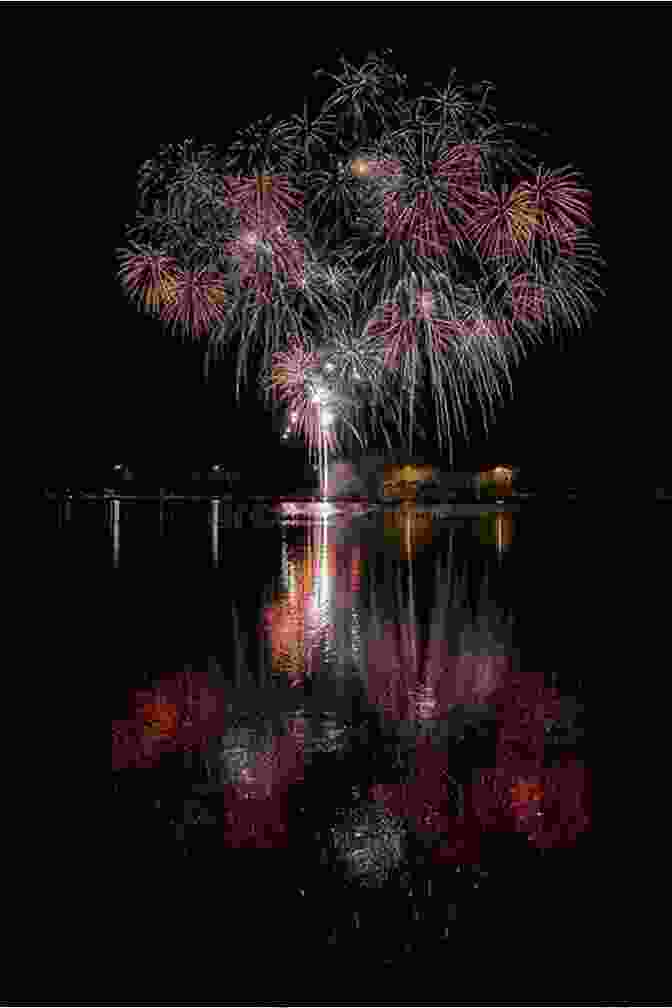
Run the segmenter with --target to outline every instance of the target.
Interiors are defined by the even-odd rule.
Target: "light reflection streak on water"
[[[294,548],[289,546],[286,526],[284,527],[279,591],[273,603],[267,607],[265,623],[270,639],[274,671],[287,673],[296,686],[315,668],[327,663],[344,669],[358,664],[358,646],[353,647],[359,631],[358,623],[353,634],[354,605],[358,597],[359,581],[359,549],[342,542],[342,524],[334,525],[333,518],[337,513],[331,504],[321,508],[319,519],[299,526],[303,534]]]
[[[114,498],[111,502],[111,522],[113,546],[113,565],[116,569],[119,565],[120,543],[120,501]]]
[[[353,607],[351,615],[351,626],[352,652],[357,668],[361,670],[362,653],[361,644],[361,630],[359,617],[356,609]]]
[[[286,592],[290,590],[290,577],[291,573],[288,555],[288,551],[286,529],[282,528],[281,553],[281,581],[283,590]]]
[[[213,567],[219,567],[219,533],[220,513],[221,503],[219,499],[214,499],[211,503],[211,517],[212,539],[212,547]]]

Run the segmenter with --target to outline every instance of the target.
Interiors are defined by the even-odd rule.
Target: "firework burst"
[[[260,361],[263,375],[271,369],[271,354],[297,342],[305,346],[325,337],[346,318],[351,294],[351,281],[347,269],[319,261],[310,247],[303,239],[295,238],[281,225],[276,225],[270,232],[242,231],[225,248],[236,268],[232,278],[233,295],[226,320],[218,329],[217,340],[221,345],[235,338],[239,340],[237,383],[238,389],[246,372],[251,352],[261,344],[264,349]]]
[[[134,245],[134,251],[121,250],[120,255],[122,263],[119,273],[124,287],[132,299],[140,303],[150,313],[158,314],[174,300],[177,286],[176,278],[179,272],[177,261],[172,257],[139,245]]]
[[[165,302],[162,309],[162,315],[165,321],[192,333],[194,338],[199,338],[208,334],[211,329],[225,318],[224,305],[227,299],[227,294],[223,279],[220,275],[206,270],[189,271],[177,271],[173,282],[174,286],[170,299]]]
[[[420,127],[391,134],[375,148],[363,152],[352,163],[352,170],[368,185],[375,185],[382,208],[382,221],[387,240],[410,242],[420,258],[443,256],[453,242],[462,245],[467,224],[479,192],[483,168],[481,148],[477,143],[454,143],[449,146],[441,132]]]
[[[261,304],[271,301],[275,280],[295,288],[303,289],[305,285],[305,250],[302,242],[292,237],[282,223],[251,222],[242,228],[238,236],[226,244],[224,253],[237,263],[240,280],[243,286],[255,291]]]
[[[311,170],[313,156],[327,151],[336,131],[336,117],[323,110],[316,116],[311,118],[308,111],[308,102],[304,100],[303,115],[296,114],[278,124],[276,138],[277,145],[287,162],[291,163],[294,172]]]
[[[429,271],[423,276],[408,280],[398,286],[392,299],[382,303],[372,316],[367,330],[370,337],[382,340],[384,365],[388,372],[396,376],[409,404],[409,430],[415,426],[415,402],[427,374],[434,396],[439,444],[445,437],[452,446],[451,432],[454,425],[466,431],[464,405],[471,392],[476,392],[483,407],[492,403],[500,391],[500,373],[506,361],[499,324],[486,316],[482,307],[478,311],[474,298],[466,299],[461,288],[452,289],[438,271]]]
[[[349,394],[343,382],[339,382],[326,365],[330,362],[318,351],[314,350],[299,339],[291,339],[288,351],[276,352],[273,356],[273,364],[268,385],[277,398],[286,407],[288,419],[287,433],[293,432],[303,435],[312,453],[316,452],[321,444],[333,453],[340,443],[339,427],[347,430],[363,445],[362,439],[350,418],[357,410],[359,405],[355,396]]]
[[[405,77],[396,72],[381,54],[370,53],[365,63],[360,68],[350,64],[343,56],[340,60],[343,71],[339,74],[332,74],[321,69],[315,72],[315,77],[328,76],[337,84],[334,93],[325,103],[325,112],[336,114],[339,124],[343,127],[350,123],[352,136],[366,140],[372,131],[385,125],[399,113],[402,107],[400,97],[405,85]]]
[[[571,241],[578,230],[589,225],[591,217],[590,209],[591,193],[579,185],[580,175],[565,168],[554,171],[547,171],[540,167],[533,181],[524,181],[518,187],[519,194],[536,217],[545,237],[552,239],[562,246]]]
[[[296,339],[292,339],[287,350],[276,352],[273,356],[273,369],[270,383],[280,399],[294,406],[300,397],[304,396],[314,376],[320,371],[321,363],[319,355],[300,341]]]
[[[187,139],[183,143],[175,145],[171,144],[162,146],[158,157],[146,160],[140,167],[138,178],[138,189],[141,203],[149,204],[153,194],[167,192],[172,197],[179,197],[184,209],[188,211],[194,202],[211,195],[216,177],[215,168],[215,149],[213,144],[194,149],[194,139]]]
[[[346,408],[350,417],[355,418],[361,437],[355,435],[361,445],[369,440],[365,430],[373,434],[377,431],[382,433],[389,448],[390,443],[386,425],[391,419],[393,426],[399,427],[399,417],[397,411],[389,409],[397,401],[391,393],[392,377],[389,369],[385,367],[385,345],[381,336],[365,328],[363,332],[352,315],[343,324],[335,328],[329,339],[318,351],[321,364],[320,380],[323,387],[328,388],[340,403]],[[352,429],[346,423],[346,434]]]
[[[469,89],[457,83],[452,70],[446,86],[409,99],[405,80],[381,54],[370,54],[360,68],[342,58],[340,72],[329,75],[336,89],[314,116],[308,112],[277,122],[269,116],[240,131],[220,161],[211,147],[195,149],[192,141],[162,149],[159,157],[143,164],[140,174],[141,220],[128,230],[144,243],[122,252],[121,282],[127,293],[149,311],[220,346],[237,339],[237,395],[252,349],[263,343],[259,362],[270,400],[297,416],[292,427],[304,433],[311,447],[336,443],[339,432],[385,417],[401,428],[408,409],[411,432],[417,425],[415,411],[432,391],[440,443],[456,424],[467,434],[465,403],[475,396],[486,420],[511,384],[510,366],[524,356],[527,345],[564,326],[580,327],[592,310],[600,261],[590,237],[590,194],[571,167],[551,171],[518,144],[518,128],[535,129],[526,123],[496,123],[486,99],[492,85],[485,81]]]
[[[322,436],[333,442],[334,434],[328,423],[323,425],[321,416],[324,399],[317,394],[321,365],[320,356],[299,339],[291,339],[287,350],[274,353],[272,359],[272,368],[269,385],[279,401],[285,405],[289,419],[289,428],[304,435],[312,452],[316,450]]]
[[[339,384],[344,389],[353,389],[369,386],[367,394],[373,395],[380,386],[384,376],[384,345],[381,339],[371,332],[357,333],[351,321],[347,324],[337,329],[329,341],[320,352],[321,367],[330,382]]]
[[[242,222],[245,227],[272,231],[275,226],[284,226],[291,214],[301,213],[303,199],[302,194],[296,189],[286,175],[263,173],[251,178],[238,178],[230,177],[225,180],[226,199],[233,210],[238,213]]]
[[[458,132],[464,128],[464,124],[478,114],[482,115],[486,102],[488,89],[493,86],[488,82],[483,82],[482,86],[476,86],[472,89],[475,93],[477,88],[484,93],[478,110],[472,98],[467,97],[465,88],[455,83],[456,68],[452,68],[447,85],[443,89],[433,88],[431,92],[420,99],[421,106],[429,111],[428,122],[436,121],[444,131],[449,127]]]
[[[499,192],[483,190],[478,196],[469,228],[469,234],[483,256],[494,259],[513,259],[525,255],[536,232],[541,230],[542,218],[541,210],[533,204],[529,191],[520,183],[510,191],[506,185]]]
[[[379,201],[378,192],[365,182],[370,182],[375,178],[380,179],[381,163],[377,162],[377,171],[364,155],[357,155],[347,160],[333,157],[326,166],[312,171],[305,177],[308,195],[308,209],[315,235],[324,235],[327,243],[343,240],[352,232],[360,230],[367,220],[376,214]]]
[[[229,147],[225,161],[226,170],[248,176],[267,173],[272,165],[279,171],[291,171],[292,167],[290,159],[283,148],[282,126],[269,115],[250,124],[237,132],[236,136]]]

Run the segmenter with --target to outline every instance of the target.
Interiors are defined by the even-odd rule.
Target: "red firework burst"
[[[479,194],[482,174],[481,147],[477,144],[464,143],[455,145],[442,154],[434,165],[434,173],[436,177],[441,179],[448,188],[456,207],[460,208],[465,214],[469,214]]]
[[[591,219],[590,205],[591,195],[589,191],[578,184],[579,173],[565,170],[545,171],[540,167],[534,181],[522,182],[517,189],[527,203],[537,214],[544,236],[555,240],[564,246],[569,243],[571,248],[573,238],[579,228],[587,226]]]
[[[226,298],[226,292],[221,275],[205,270],[196,271],[178,271],[172,280],[171,298],[163,304],[162,315],[165,321],[191,330],[193,337],[198,338],[207,333],[211,326],[224,319],[224,305]]]
[[[122,265],[119,271],[122,283],[130,295],[142,303],[148,311],[157,314],[172,299],[175,289],[175,278],[179,270],[176,260],[164,254],[136,246],[136,251],[132,252],[126,251],[121,254]]]
[[[473,217],[469,227],[469,235],[487,258],[509,259],[524,254],[535,234],[541,230],[542,215],[538,208],[532,203],[529,192],[521,184],[516,186],[509,192],[508,187],[504,186],[500,192],[481,191],[474,207]]]

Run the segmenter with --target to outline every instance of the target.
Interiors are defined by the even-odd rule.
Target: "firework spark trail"
[[[451,416],[457,429],[466,431],[465,405],[474,393],[481,405],[486,425],[496,401],[502,397],[501,379],[508,377],[507,356],[501,321],[487,317],[482,310],[473,304],[460,306],[421,283],[403,291],[403,298],[382,305],[369,324],[370,335],[380,338],[384,345],[384,362],[387,369],[398,373],[404,386],[411,389],[421,385],[425,366],[429,372],[439,423],[437,430],[440,442],[445,434],[451,444]]]

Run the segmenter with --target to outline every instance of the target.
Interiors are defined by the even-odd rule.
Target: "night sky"
[[[357,64],[372,49],[392,48],[392,63],[408,75],[411,94],[420,92],[425,81],[441,87],[453,65],[465,84],[486,78],[497,86],[491,94],[499,117],[534,122],[551,134],[544,147],[551,167],[572,166],[582,171],[593,196],[595,232],[604,259],[611,259],[606,203],[609,185],[603,123],[595,110],[605,104],[610,83],[595,55],[603,40],[600,26],[584,26],[589,5],[299,5],[167,5],[150,18],[151,5],[91,7],[76,19],[81,31],[105,42],[113,56],[90,53],[81,86],[96,93],[97,182],[80,217],[86,282],[54,362],[54,405],[46,436],[50,470],[93,472],[122,461],[137,469],[156,459],[196,466],[219,460],[238,468],[253,457],[270,472],[281,463],[282,446],[276,425],[258,398],[253,381],[241,407],[235,404],[231,370],[219,363],[206,386],[202,376],[202,351],[138,312],[123,294],[117,276],[116,247],[126,245],[124,229],[136,216],[136,173],[142,161],[157,154],[161,145],[192,137],[200,144],[214,143],[223,154],[236,129],[265,115],[286,116],[301,110],[304,95],[319,85],[311,76],[319,66],[337,72],[339,52]],[[514,399],[498,409],[498,422],[487,438],[475,413],[471,444],[457,440],[455,466],[462,470],[498,460],[533,469],[553,463],[571,485],[582,481],[600,451],[609,426],[596,408],[595,391],[603,366],[604,346],[612,337],[615,315],[606,268],[601,281],[606,291],[589,326],[560,345],[532,349],[528,360],[514,371]],[[436,457],[430,444],[418,452]]]

